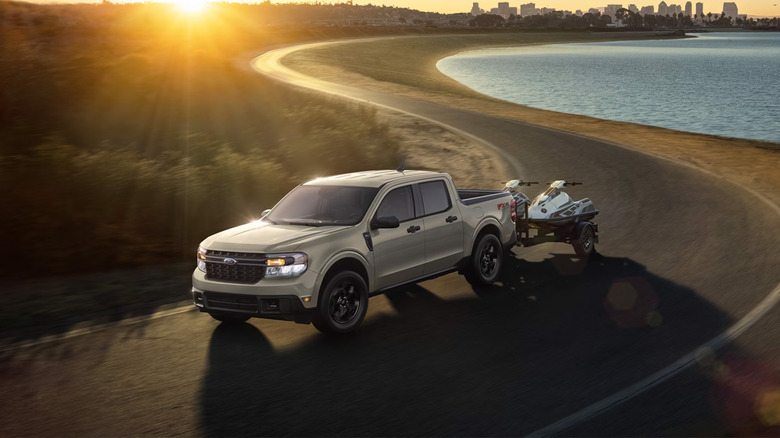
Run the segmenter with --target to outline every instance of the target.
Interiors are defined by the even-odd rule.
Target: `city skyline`
[[[539,7],[533,2],[521,4],[517,6],[511,6],[510,2],[498,2],[495,8],[482,8],[479,2],[474,2],[470,14],[474,16],[482,14],[489,14],[498,15],[507,20],[512,15],[519,17],[526,17],[536,15],[543,15],[555,11],[562,12],[566,15],[573,14],[580,16],[586,13],[598,13],[616,18],[618,10],[623,9],[641,15],[674,15],[683,14],[690,17],[698,17],[698,22],[702,19],[709,19],[708,13],[714,18],[722,14],[730,18],[746,18],[746,14],[740,14],[738,6],[735,2],[723,2],[720,9],[705,9],[704,3],[700,1],[695,4],[696,8],[694,12],[692,0],[680,5],[672,3],[667,4],[665,0],[661,0],[656,9],[656,5],[642,5],[638,6],[634,3],[626,5],[622,4],[608,4],[604,6],[591,7],[586,10],[560,10],[539,5]]]
[[[359,5],[391,6],[415,9],[425,12],[454,13],[468,13],[471,9],[474,0],[454,2],[450,0],[352,0],[352,4]],[[780,17],[780,0],[743,0],[738,3],[739,12],[750,17]],[[586,13],[590,8],[604,7],[607,5],[595,4],[598,0],[547,0],[538,2],[538,6],[558,10],[568,10],[572,11],[581,10]],[[722,7],[722,1],[704,1],[704,12],[720,12]],[[99,3],[103,0],[76,1],[72,0],[32,0],[32,3]],[[300,1],[272,0],[271,3],[315,3],[317,0]],[[497,6],[498,1],[490,0],[489,7],[487,2],[483,0],[485,4],[482,8],[488,10]],[[349,0],[326,0],[320,2],[326,4],[344,3]],[[243,3],[259,3],[259,0],[245,0],[236,2]],[[521,3],[528,3],[528,0],[522,0],[515,5],[519,10]],[[657,1],[652,3],[657,9]],[[678,0],[684,5],[684,0]],[[633,2],[638,5],[643,2]],[[114,0],[119,3],[123,1]],[[128,3],[134,0],[127,0]]]

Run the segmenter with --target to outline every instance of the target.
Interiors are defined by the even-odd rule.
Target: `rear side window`
[[[399,222],[403,222],[414,218],[414,205],[411,185],[391,190],[384,198],[377,211],[376,217],[385,217],[394,216],[398,218]]]
[[[429,215],[447,211],[451,206],[449,195],[444,181],[438,180],[419,184],[421,194],[423,203],[424,215]]]

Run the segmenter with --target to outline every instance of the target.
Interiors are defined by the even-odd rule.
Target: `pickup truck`
[[[197,253],[197,267],[193,272],[191,294],[195,306],[223,323],[241,323],[252,317],[279,319],[312,324],[322,332],[342,334],[354,331],[361,323],[367,311],[369,297],[403,284],[417,282],[457,271],[476,287],[491,285],[499,275],[504,255],[517,242],[515,201],[509,192],[486,190],[457,190],[449,174],[426,171],[401,171],[385,170],[353,173],[315,179],[293,189],[259,220],[211,235],[201,243]]]

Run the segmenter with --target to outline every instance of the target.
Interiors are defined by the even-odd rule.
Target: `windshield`
[[[550,199],[554,198],[556,196],[560,193],[559,188],[551,186],[546,191],[539,195],[534,199],[533,204],[540,204],[546,202]]]
[[[291,225],[323,226],[328,225],[355,225],[361,221],[378,191],[376,188],[345,186],[332,186],[302,185],[290,192],[264,219],[276,224]]]

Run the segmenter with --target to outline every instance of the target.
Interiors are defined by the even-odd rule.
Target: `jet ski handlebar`
[[[580,182],[570,181],[565,181],[563,184],[563,186],[572,186],[581,185],[584,183]],[[553,183],[546,183],[548,185]]]

